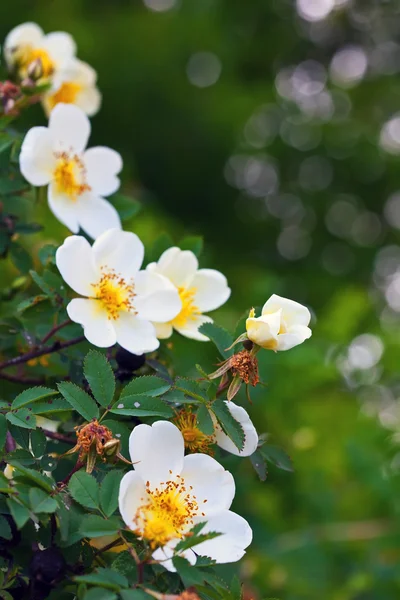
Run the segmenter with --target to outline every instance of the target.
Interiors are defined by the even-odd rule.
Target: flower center
[[[195,321],[196,317],[201,314],[199,308],[195,304],[195,300],[194,300],[197,289],[195,288],[190,288],[178,287],[178,291],[182,304],[182,308],[180,312],[171,322],[172,326],[178,328],[184,327],[190,321]]]
[[[112,271],[104,272],[98,284],[92,284],[95,293],[94,297],[99,300],[106,311],[108,315],[108,320],[117,320],[122,312],[135,312],[133,301],[135,296],[133,281],[127,281],[119,274]]]
[[[59,103],[64,103],[71,104],[75,103],[78,94],[81,90],[81,86],[75,83],[71,82],[64,82],[54,94],[50,95],[47,100],[50,110],[55,107]]]
[[[68,152],[56,152],[55,156],[57,160],[56,166],[53,175],[56,186],[57,192],[67,196],[74,202],[85,192],[90,191],[90,187],[86,182],[86,171],[82,159],[76,154],[71,156]]]
[[[14,60],[25,76],[29,65],[35,61],[40,60],[42,69],[42,76],[47,78],[51,76],[55,69],[55,65],[48,53],[47,50],[40,48],[33,48],[29,45],[19,47],[16,51]]]
[[[135,531],[138,535],[147,540],[152,548],[166,545],[169,541],[177,538],[182,539],[187,531],[194,525],[193,518],[199,514],[199,507],[195,497],[191,492],[193,486],[186,487],[183,477],[177,476],[176,480],[161,484],[163,489],[156,488],[153,492],[150,488],[150,483],[146,482],[146,497],[142,499],[144,504],[138,508],[134,519]]]
[[[185,447],[189,452],[197,452],[201,453],[212,454],[210,446],[213,442],[213,436],[209,436],[205,434],[199,429],[197,421],[197,415],[193,413],[189,410],[184,409],[179,411],[174,421],[175,424],[181,432],[184,439]]]

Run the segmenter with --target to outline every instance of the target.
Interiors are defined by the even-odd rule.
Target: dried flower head
[[[120,454],[120,440],[114,438],[110,429],[101,424],[95,419],[89,423],[76,427],[77,444],[70,450],[65,455],[79,452],[78,458],[80,462],[86,461],[86,470],[89,474],[93,471],[97,457],[100,457],[103,462],[112,459],[118,459],[128,464],[132,464]]]
[[[227,397],[229,401],[237,394],[242,384],[256,386],[259,382],[258,363],[254,350],[245,349],[235,354],[222,363],[219,368],[208,376],[211,379],[215,379],[219,377],[226,377],[227,372],[231,371],[233,378],[227,392]]]

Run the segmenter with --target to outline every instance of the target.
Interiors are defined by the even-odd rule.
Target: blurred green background
[[[97,68],[104,106],[94,119],[91,143],[114,147],[124,155],[124,188],[144,203],[143,211],[129,225],[150,245],[164,229],[178,241],[184,234],[203,234],[206,242],[202,265],[220,269],[228,276],[233,297],[215,318],[231,330],[246,308],[261,305],[274,292],[307,304],[314,313],[313,337],[301,347],[279,355],[263,352],[261,373],[268,387],[255,389],[250,411],[259,432],[268,432],[270,442],[283,446],[293,458],[295,474],[271,468],[266,483],[259,482],[249,462],[223,456],[224,464],[235,472],[238,488],[235,507],[254,527],[255,541],[239,568],[246,585],[246,600],[276,597],[285,600],[397,600],[400,596],[400,496],[398,436],[400,269],[400,116],[400,4],[396,1],[306,0],[130,0],[3,0],[0,4],[0,38],[19,23],[34,19],[47,31],[68,30],[78,42],[79,56]],[[32,239],[61,241],[67,233],[43,207],[47,230]],[[190,371],[190,341],[174,340],[181,367]],[[39,106],[28,117],[45,122]],[[212,366],[213,351],[206,347],[205,362]]]

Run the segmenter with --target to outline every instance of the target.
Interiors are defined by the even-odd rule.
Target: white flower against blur
[[[158,338],[163,339],[170,337],[174,329],[186,337],[201,341],[208,341],[207,337],[198,331],[201,325],[208,322],[212,322],[211,318],[203,314],[217,309],[227,301],[231,292],[225,276],[218,271],[211,269],[199,269],[197,259],[193,252],[187,250],[183,251],[176,247],[172,247],[164,252],[157,263],[152,263],[147,266],[147,270],[154,273],[158,273],[168,278],[177,289],[182,302],[181,312],[171,322],[163,324],[155,323]]]
[[[64,32],[55,32],[45,35],[43,31],[37,24],[28,22],[20,25],[15,28],[7,35],[4,45],[4,53],[6,64],[10,70],[15,70],[22,79],[26,77],[29,65],[36,61],[40,60],[43,77],[48,78],[52,76],[60,69],[67,65],[70,60],[75,56],[76,50],[76,46],[72,36]]]
[[[79,107],[68,104],[58,104],[51,113],[48,127],[34,127],[29,130],[23,142],[20,155],[20,169],[26,180],[34,186],[48,186],[48,204],[55,217],[74,233],[78,233],[80,227],[90,236],[95,238],[108,229],[121,227],[119,216],[114,207],[102,197],[116,192],[121,184],[117,174],[122,170],[122,160],[120,154],[110,148],[99,146],[85,150],[91,130],[89,119]]]
[[[210,456],[203,454],[184,455],[184,440],[178,428],[168,421],[157,421],[152,426],[141,424],[135,427],[130,437],[130,455],[135,469],[126,474],[121,481],[119,496],[119,508],[122,517],[127,526],[148,543],[153,550],[153,558],[170,571],[175,571],[172,561],[175,547],[197,523],[206,523],[201,533],[214,531],[223,534],[181,553],[191,564],[195,564],[198,555],[205,555],[221,563],[237,562],[245,553],[245,549],[252,541],[252,531],[246,520],[229,510],[235,494],[235,485],[232,475]]]
[[[186,449],[190,452],[195,452],[210,453],[210,445],[216,444],[225,450],[237,456],[246,457],[252,455],[258,447],[258,434],[246,410],[232,402],[224,401],[232,416],[242,427],[245,435],[243,447],[240,451],[226,433],[225,434],[211,411],[210,414],[214,427],[214,434],[210,435],[206,435],[199,429],[197,415],[190,410],[184,408],[178,412],[174,422],[183,436]]]
[[[143,244],[135,234],[116,229],[112,229],[101,235],[91,247],[87,240],[80,236],[69,236],[56,252],[56,264],[64,280],[75,292],[86,297],[73,299],[67,306],[67,311],[71,320],[82,325],[86,339],[97,347],[110,347],[117,342],[128,351],[138,355],[155,350],[159,346],[154,327],[150,321],[166,322],[172,319],[179,312],[181,305],[177,291],[168,280],[156,274],[140,270],[144,254]]]
[[[96,114],[100,108],[101,100],[101,96],[100,92],[96,86],[97,74],[95,70],[88,64],[77,59],[72,59],[67,66],[55,74],[52,81],[52,87],[45,95],[43,99],[43,105],[48,116],[56,105],[60,103],[71,104],[77,105],[80,108],[90,117]]]
[[[278,351],[288,350],[302,343],[307,339],[311,337],[312,333],[308,326],[311,318],[309,310],[304,306],[294,301],[279,296],[274,294],[267,301],[263,307],[261,317],[255,318],[253,308],[246,322],[247,335],[250,340],[263,348]]]

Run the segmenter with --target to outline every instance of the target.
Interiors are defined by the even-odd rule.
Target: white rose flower
[[[187,250],[183,251],[177,247],[172,247],[163,253],[157,263],[151,263],[147,266],[147,270],[154,273],[158,273],[168,278],[177,289],[182,302],[181,312],[171,322],[163,324],[155,323],[157,335],[160,339],[170,338],[174,329],[186,337],[201,341],[208,341],[207,337],[198,331],[201,325],[208,322],[212,322],[211,318],[203,314],[217,309],[227,301],[231,293],[226,277],[217,270],[209,269],[199,269],[198,261],[194,253]]]
[[[21,78],[26,77],[29,65],[35,61],[40,60],[44,79],[54,75],[58,70],[62,68],[75,56],[76,50],[76,45],[71,35],[65,32],[55,32],[45,35],[42,29],[35,23],[28,22],[20,25],[10,31],[5,40],[4,47],[4,55],[7,66],[11,70],[16,70]]]
[[[140,270],[144,254],[144,245],[134,233],[113,229],[102,234],[91,247],[87,240],[80,236],[69,236],[56,253],[56,264],[64,280],[76,292],[85,298],[75,298],[67,305],[67,311],[71,320],[82,325],[86,339],[97,347],[110,347],[117,342],[128,351],[138,355],[155,350],[159,345],[152,321],[165,322],[170,321],[180,311],[181,303],[177,291],[168,280],[159,275]]]
[[[48,127],[35,127],[29,130],[23,142],[20,155],[20,169],[26,180],[34,186],[48,186],[48,204],[55,217],[74,233],[78,233],[80,226],[90,237],[95,238],[109,228],[122,228],[116,208],[103,198],[115,192],[120,187],[120,181],[117,175],[122,169],[122,159],[119,153],[109,148],[99,146],[85,150],[91,130],[89,119],[79,107],[69,104],[58,104],[51,113]]]
[[[96,114],[100,108],[101,100],[101,96],[100,92],[96,86],[97,74],[95,70],[88,64],[78,59],[72,59],[64,68],[56,73],[52,80],[52,87],[45,95],[42,101],[47,117],[58,103],[73,104],[80,108],[90,117]]]
[[[208,556],[220,563],[236,562],[245,554],[245,550],[252,540],[252,531],[246,520],[229,510],[235,494],[235,485],[232,475],[210,456],[203,454],[184,455],[184,440],[178,428],[168,421],[157,421],[151,426],[142,424],[135,427],[130,437],[130,456],[135,468],[122,478],[119,494],[119,508],[122,517],[127,526],[148,543],[153,550],[153,558],[170,571],[175,571],[172,561],[175,547],[196,523],[206,523],[201,533],[214,531],[222,534],[180,554],[194,565],[198,555]]]
[[[250,311],[250,315],[246,322],[247,335],[250,340],[263,348],[278,351],[288,350],[302,343],[307,339],[311,337],[312,333],[308,326],[311,318],[309,310],[304,306],[294,301],[279,296],[274,294],[267,301],[263,307],[261,316],[255,319],[254,310]]]

